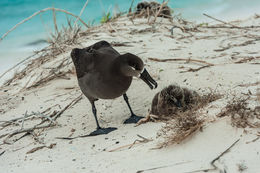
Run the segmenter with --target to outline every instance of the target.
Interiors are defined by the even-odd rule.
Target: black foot
[[[118,128],[113,127],[109,127],[107,128],[100,128],[92,132],[88,135],[86,136],[95,136],[100,135],[107,134],[117,129]]]
[[[129,118],[124,121],[124,124],[137,123],[140,119],[144,118],[144,117],[133,115],[132,114]]]

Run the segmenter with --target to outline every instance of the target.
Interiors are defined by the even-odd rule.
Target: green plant
[[[200,23],[199,26],[200,27],[206,26],[207,28],[208,24],[209,23]]]
[[[111,18],[110,17],[110,12],[106,13],[108,14],[103,15],[103,18],[102,16],[101,20],[102,25],[103,23],[107,23]]]

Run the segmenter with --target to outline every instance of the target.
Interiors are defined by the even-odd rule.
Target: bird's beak
[[[157,88],[157,83],[149,74],[145,68],[144,68],[143,72],[140,74],[140,78],[152,89],[153,89]]]
[[[178,107],[182,107],[182,104],[180,100],[177,100],[176,105]]]

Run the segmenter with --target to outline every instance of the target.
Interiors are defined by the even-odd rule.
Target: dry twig
[[[164,6],[166,6],[169,0],[168,0],[164,2],[163,2],[160,7],[157,13],[156,14],[153,22],[156,22],[157,17],[158,17],[162,10]]]
[[[116,148],[114,149],[109,150],[108,152],[112,152],[117,151],[121,149],[128,148],[129,149],[133,147],[133,146],[137,144],[146,143],[152,141],[152,139],[149,139],[137,134],[138,137],[142,139],[143,140],[138,139],[136,140],[131,144],[124,145]]]
[[[29,134],[32,134],[33,131],[37,129],[42,129],[52,127],[56,125],[54,122],[61,114],[71,106],[75,105],[76,103],[82,99],[82,93],[81,95],[74,99],[60,111],[59,112],[55,111],[54,111],[52,115],[48,117],[46,116],[42,116],[46,118],[45,120],[42,120],[42,122],[32,127],[28,128],[24,128],[16,130],[10,133],[11,132],[1,135],[0,138],[7,136],[4,141],[4,143],[8,143],[7,144],[9,143],[5,141],[15,135],[22,133],[27,133],[18,139],[18,140],[25,136]],[[52,122],[46,125],[42,125],[45,121],[49,120]],[[16,118],[15,121],[19,119],[22,119],[20,118]],[[30,115],[25,116],[27,117],[32,116]],[[34,115],[35,115],[35,113],[31,114]],[[13,122],[14,120],[10,121]]]
[[[180,73],[191,72],[196,72],[202,69],[207,68],[213,66],[211,65],[205,65],[207,66],[203,66],[195,69],[193,68],[189,68],[189,69],[185,71],[181,71]]]
[[[76,19],[74,23],[74,27],[75,27],[77,22],[80,18],[86,7],[89,1],[90,0],[87,0],[81,10],[80,13]]]
[[[239,128],[248,128],[246,127],[255,128],[259,128],[260,126],[260,125],[259,121],[257,121],[260,117],[260,112],[258,107],[253,108],[249,108],[248,105],[248,101],[250,98],[250,96],[249,96],[245,98],[233,98],[233,99],[229,101],[225,108],[217,115],[218,117],[229,116],[231,117],[231,124],[236,127]]]
[[[189,163],[191,161],[187,161],[185,162],[181,162],[168,165],[161,166],[147,169],[137,171],[136,173],[142,173],[143,172],[157,170],[158,169],[170,167],[183,164]]]
[[[185,61],[186,63],[193,62],[207,64],[209,66],[214,66],[214,64],[206,62],[206,61],[194,59],[189,59],[191,58],[185,59],[178,58],[172,59],[165,59],[151,58],[147,58],[150,60],[160,62],[175,61]]]
[[[258,57],[251,57],[243,58],[240,60],[233,63],[237,63],[235,64],[245,63],[253,60],[260,59],[260,56],[256,56]]]
[[[83,25],[88,28],[88,26],[83,20],[78,17],[80,16],[77,16],[72,13],[62,9],[50,7],[43,9],[34,13],[34,14],[27,18],[23,20],[17,24],[5,33],[0,39],[0,41],[4,39],[6,36],[20,25],[24,23],[29,20],[35,16],[39,14],[50,10],[62,12],[70,15],[76,18],[78,18]]]
[[[226,21],[220,20],[218,19],[208,15],[204,13],[203,14],[203,15],[217,21],[222,23],[225,24],[230,25],[235,28],[241,29],[245,29],[246,28],[242,28],[238,26],[234,25],[230,23],[224,22]]]
[[[6,152],[4,151],[0,153],[0,156],[4,154]]]
[[[229,147],[218,156],[209,163],[211,164],[213,168],[198,170],[187,172],[185,173],[190,173],[201,172],[205,172],[214,171],[219,169],[215,164],[216,160],[217,161],[227,153],[229,152],[231,148],[235,146],[239,141],[241,139],[236,140],[230,147]]]
[[[32,149],[27,152],[26,153],[26,154],[30,154],[35,152],[41,149],[45,148],[52,149],[56,144],[57,143],[52,143],[54,144],[51,144],[48,146],[45,145],[43,146],[36,147]]]

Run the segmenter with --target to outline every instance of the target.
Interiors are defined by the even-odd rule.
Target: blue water
[[[53,31],[53,24],[52,11],[44,12],[21,25],[0,42],[0,74],[12,65],[29,55],[35,50],[39,49],[46,45],[41,42],[38,44],[29,44],[35,41],[48,38],[50,31]],[[241,17],[248,14],[252,15],[260,10],[260,0],[250,0],[246,1],[242,0],[170,0],[169,6],[173,8],[175,14],[182,13],[182,17],[192,20],[209,20],[201,14],[206,13],[223,19],[228,16],[232,15]],[[86,0],[0,0],[0,36],[1,36],[16,24],[39,10],[49,7],[64,9],[77,15],[79,14]],[[128,10],[132,0],[89,0],[89,3],[81,17],[86,23],[91,23],[98,24],[103,14],[109,11],[113,13],[114,9],[118,9],[122,12]],[[67,24],[67,19],[65,14],[60,12],[56,12],[57,20],[59,27]],[[135,5],[141,1],[135,0],[133,5]],[[158,0],[158,2],[162,2],[162,0]]]

